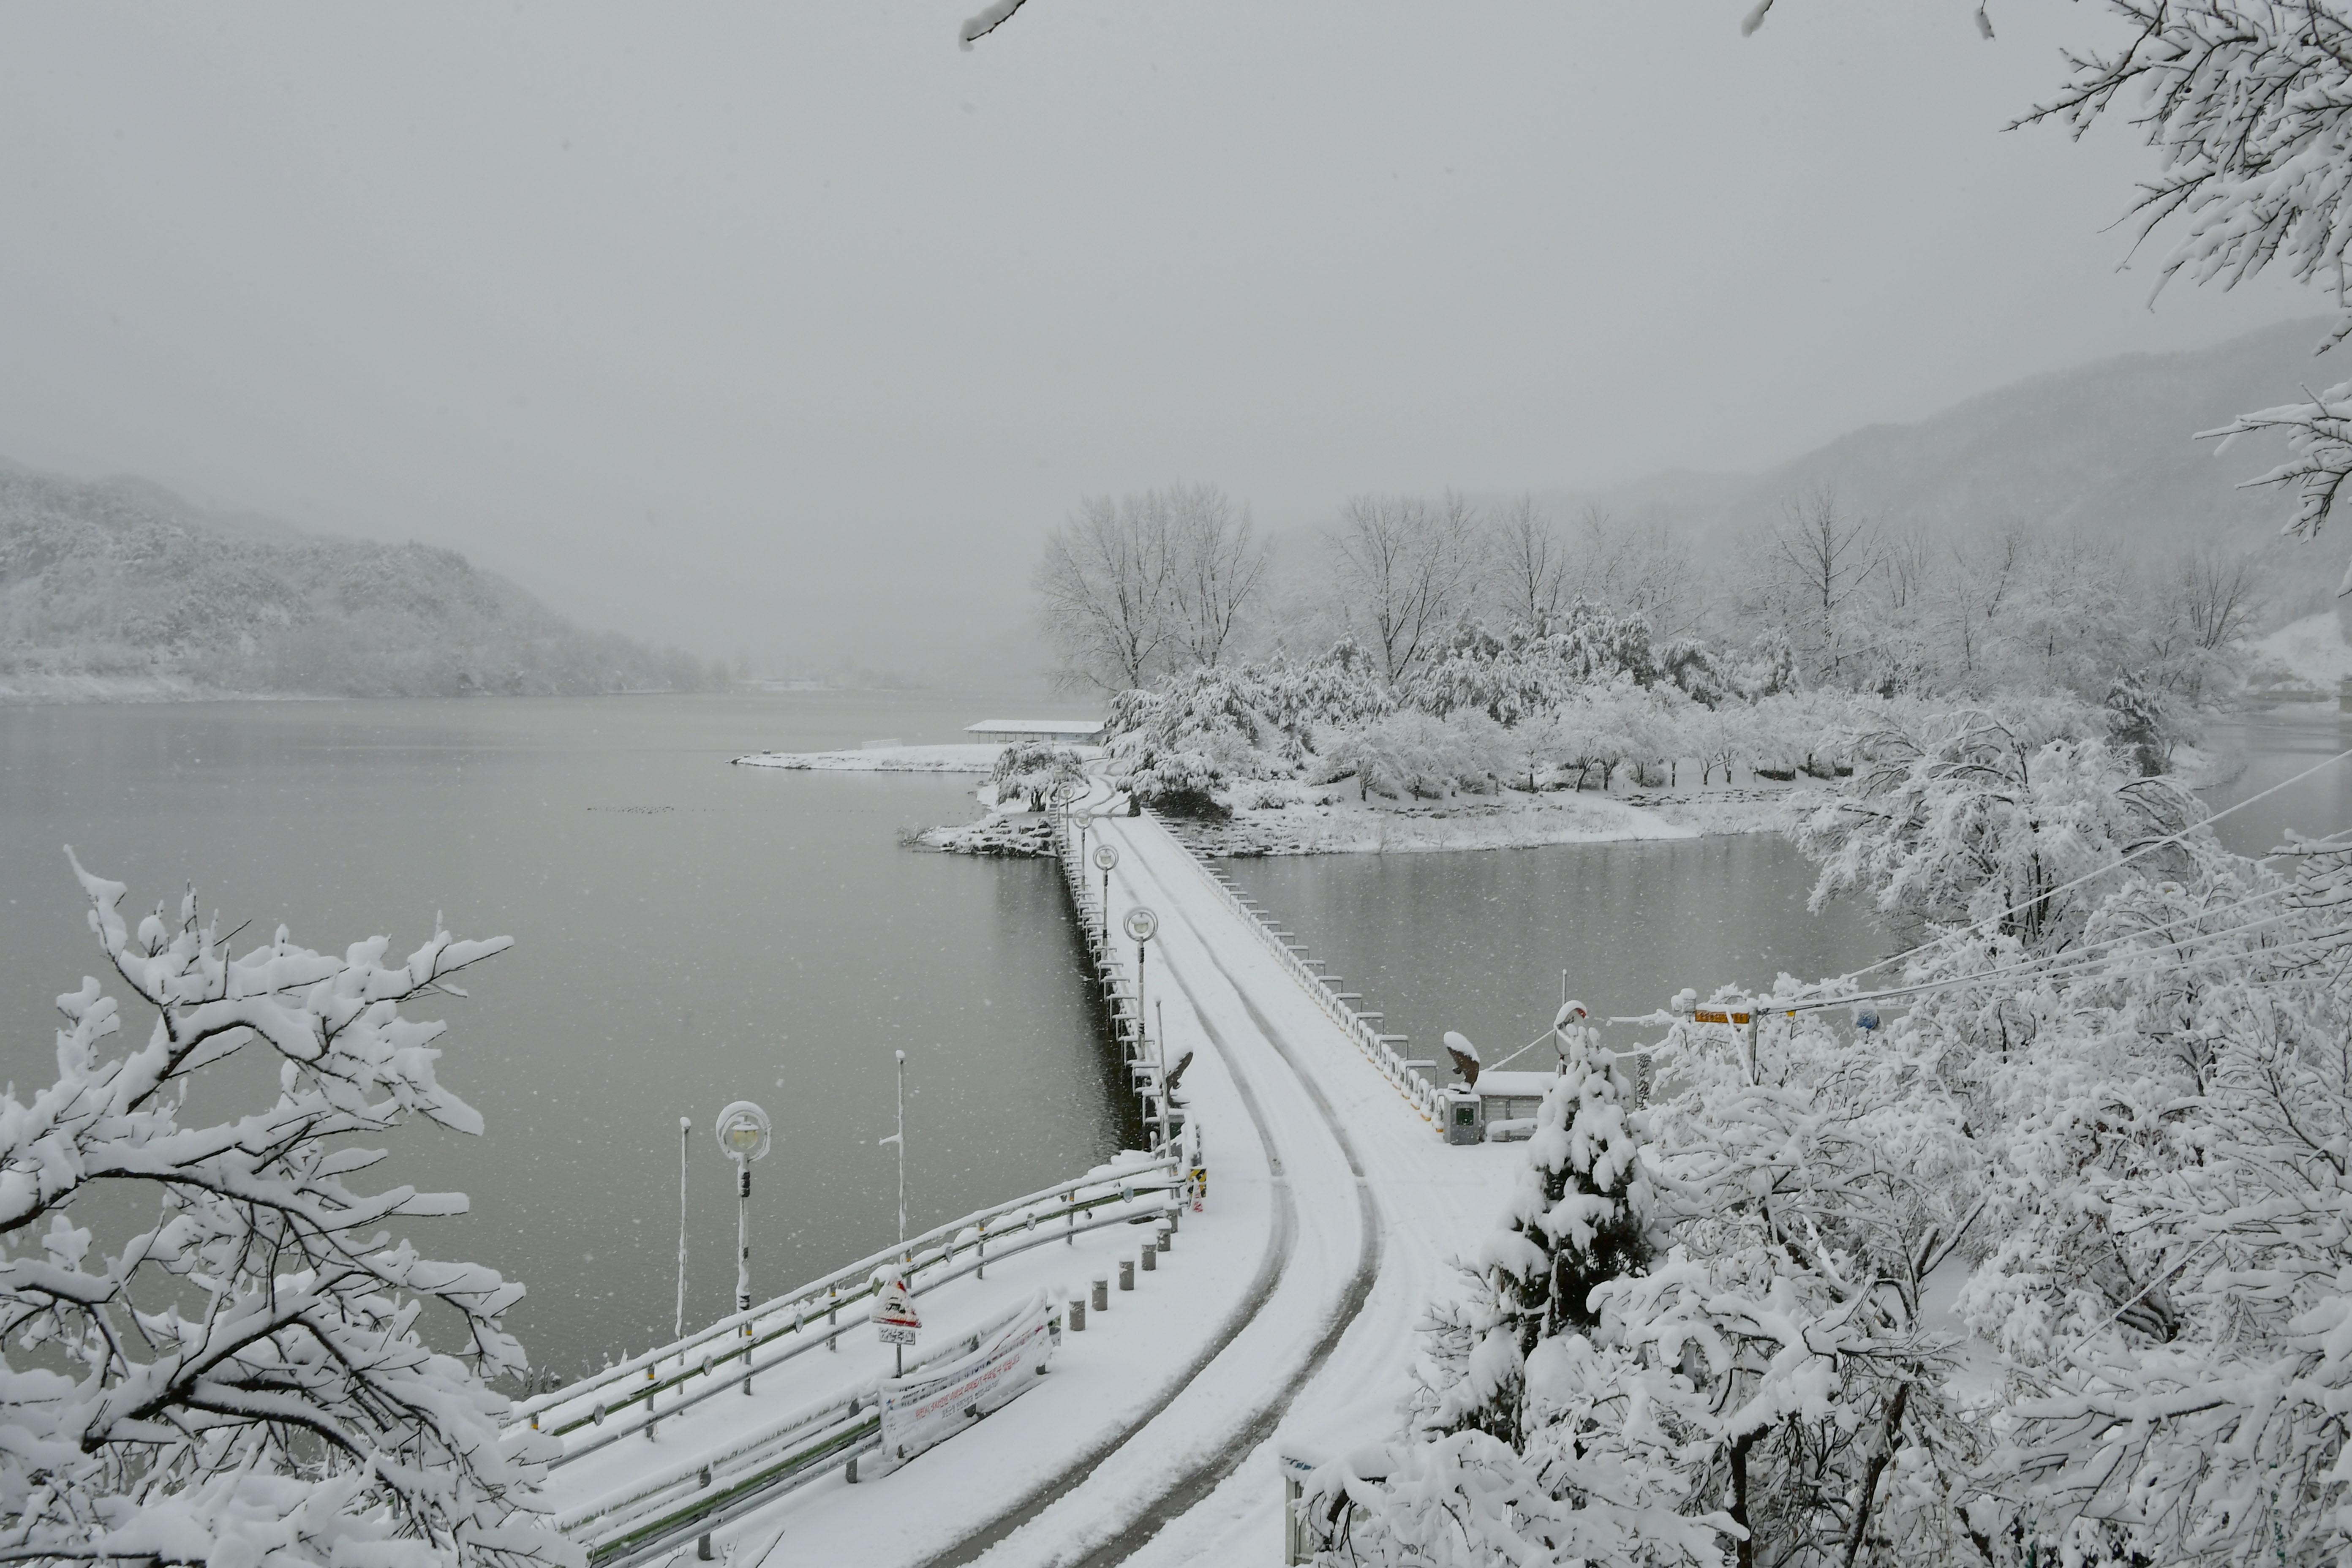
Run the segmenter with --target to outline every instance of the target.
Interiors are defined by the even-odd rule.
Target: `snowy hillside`
[[[2335,700],[2341,681],[2352,676],[2352,646],[2347,645],[2340,618],[2334,611],[2328,611],[2298,619],[2248,645],[2252,659],[2248,675],[2251,696],[2279,701]]]
[[[419,545],[311,537],[257,519],[213,517],[142,481],[73,482],[0,465],[0,701],[126,700],[224,693],[348,696],[573,693],[649,689],[695,689],[714,681],[713,673],[689,656],[574,627],[508,579],[477,570],[458,552]]]
[[[1832,487],[1843,510],[1901,529],[1922,525],[1945,545],[2019,525],[2035,532],[2075,529],[2170,546],[2216,538],[2270,552],[2274,612],[2291,616],[2320,610],[2345,564],[2346,544],[2334,533],[2310,544],[2276,540],[2294,508],[2287,494],[2238,487],[2278,462],[2283,447],[2276,440],[2243,439],[2225,452],[2194,437],[2246,410],[2294,400],[2304,384],[2318,386],[2349,374],[2346,349],[2314,357],[2328,322],[2308,320],[2271,326],[2200,351],[2119,356],[2021,380],[1911,423],[1867,425],[1759,474],[1663,474],[1605,490],[1559,490],[1538,498],[1563,518],[1593,505],[1622,517],[1669,520],[1698,540],[1715,540],[1774,521],[1786,501]]]

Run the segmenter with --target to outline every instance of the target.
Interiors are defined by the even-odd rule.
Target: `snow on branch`
[[[1025,4],[1025,0],[996,0],[965,20],[959,31],[960,48],[969,51],[975,41],[992,33],[1007,21]]]
[[[14,1561],[431,1565],[577,1563],[579,1553],[537,1521],[533,1440],[501,1446],[503,1400],[483,1380],[527,1365],[500,1319],[523,1290],[478,1264],[432,1261],[384,1229],[391,1219],[464,1213],[463,1194],[353,1190],[343,1179],[381,1161],[383,1150],[354,1146],[419,1118],[476,1134],[482,1118],[436,1077],[443,1024],[405,1017],[404,1005],[457,991],[449,977],[508,948],[509,939],[465,942],[441,931],[403,960],[386,963],[387,938],[353,942],[340,958],[294,945],[285,930],[240,957],[199,916],[192,889],[171,920],[161,903],[132,928],[120,909],[127,889],[75,863],[91,931],[144,1034],[120,1049],[124,1005],[95,976],[60,996],[56,1083],[26,1098],[0,1093],[0,1556]],[[180,1120],[196,1077],[257,1047],[277,1057],[277,1098],[212,1126]],[[147,1215],[119,1247],[98,1246],[79,1198],[100,1189],[144,1202]],[[455,1352],[426,1343],[425,1311],[444,1315],[433,1338]],[[240,1074],[206,1092],[234,1094]]]

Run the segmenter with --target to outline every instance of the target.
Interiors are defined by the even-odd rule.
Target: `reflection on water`
[[[1449,1027],[1469,1036],[1490,1065],[1548,1028],[1563,984],[1597,1018],[1653,1013],[1685,985],[1708,994],[1718,985],[1766,986],[1782,971],[1807,979],[1845,972],[1876,959],[1885,949],[1875,922],[1848,903],[1832,903],[1816,917],[1806,912],[1811,869],[1781,837],[1759,834],[1696,841],[1554,847],[1508,851],[1278,858],[1229,861],[1230,874],[1366,997],[1364,1005],[1383,1011],[1387,1031],[1412,1036],[1413,1056],[1443,1060],[1438,1037]],[[1515,1066],[1551,1065],[1549,1050],[1538,1048]]]
[[[245,703],[0,710],[0,996],[8,1075],[22,1089],[54,1076],[52,1005],[97,960],[59,844],[71,842],[91,868],[131,884],[133,909],[193,881],[226,927],[251,917],[241,948],[286,920],[297,940],[325,950],[387,929],[405,953],[441,910],[459,935],[513,934],[518,945],[467,982],[472,998],[421,1007],[453,1023],[441,1075],[486,1116],[488,1135],[403,1134],[398,1178],[470,1193],[474,1213],[411,1231],[431,1256],[478,1258],[530,1285],[512,1322],[537,1361],[567,1370],[669,1336],[676,1241],[677,1118],[693,1119],[691,1323],[727,1310],[733,1286],[731,1186],[709,1135],[720,1104],[751,1097],[774,1115],[777,1147],[754,1178],[754,1288],[780,1289],[889,1244],[895,1231],[891,1127],[893,1049],[909,1053],[909,1222],[923,1226],[1060,1178],[1129,1142],[1052,867],[912,853],[898,847],[898,828],[968,815],[968,779],[793,773],[725,766],[743,750],[957,739],[980,702],[795,693],[793,697]]]

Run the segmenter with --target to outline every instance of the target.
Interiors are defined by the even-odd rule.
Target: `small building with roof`
[[[976,742],[1046,742],[1076,746],[1101,744],[1104,731],[1102,720],[1026,720],[988,719],[967,726],[965,731]]]

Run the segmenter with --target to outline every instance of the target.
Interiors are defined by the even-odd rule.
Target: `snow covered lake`
[[[919,1228],[1087,1168],[1123,1142],[1054,867],[903,851],[899,828],[967,815],[971,778],[801,773],[728,767],[745,750],[852,747],[875,737],[947,742],[999,698],[817,692],[726,697],[264,702],[0,708],[0,1017],[5,1017],[5,1073],[22,1088],[53,1079],[54,999],[99,966],[61,844],[150,907],[192,879],[245,950],[284,920],[298,941],[326,951],[387,931],[402,953],[429,934],[436,910],[459,935],[512,934],[518,945],[467,983],[472,995],[416,1010],[451,1022],[442,1077],[486,1116],[483,1139],[419,1132],[402,1178],[472,1194],[473,1215],[413,1227],[428,1257],[477,1258],[530,1287],[510,1322],[541,1364],[574,1372],[671,1334],[678,1116],[694,1119],[691,1325],[722,1313],[732,1292],[733,1194],[709,1129],[722,1103],[751,1097],[774,1115],[778,1151],[758,1168],[753,1196],[754,1289],[781,1289],[887,1244],[893,1233],[892,1095],[892,1050],[909,1053],[909,1221]]]

